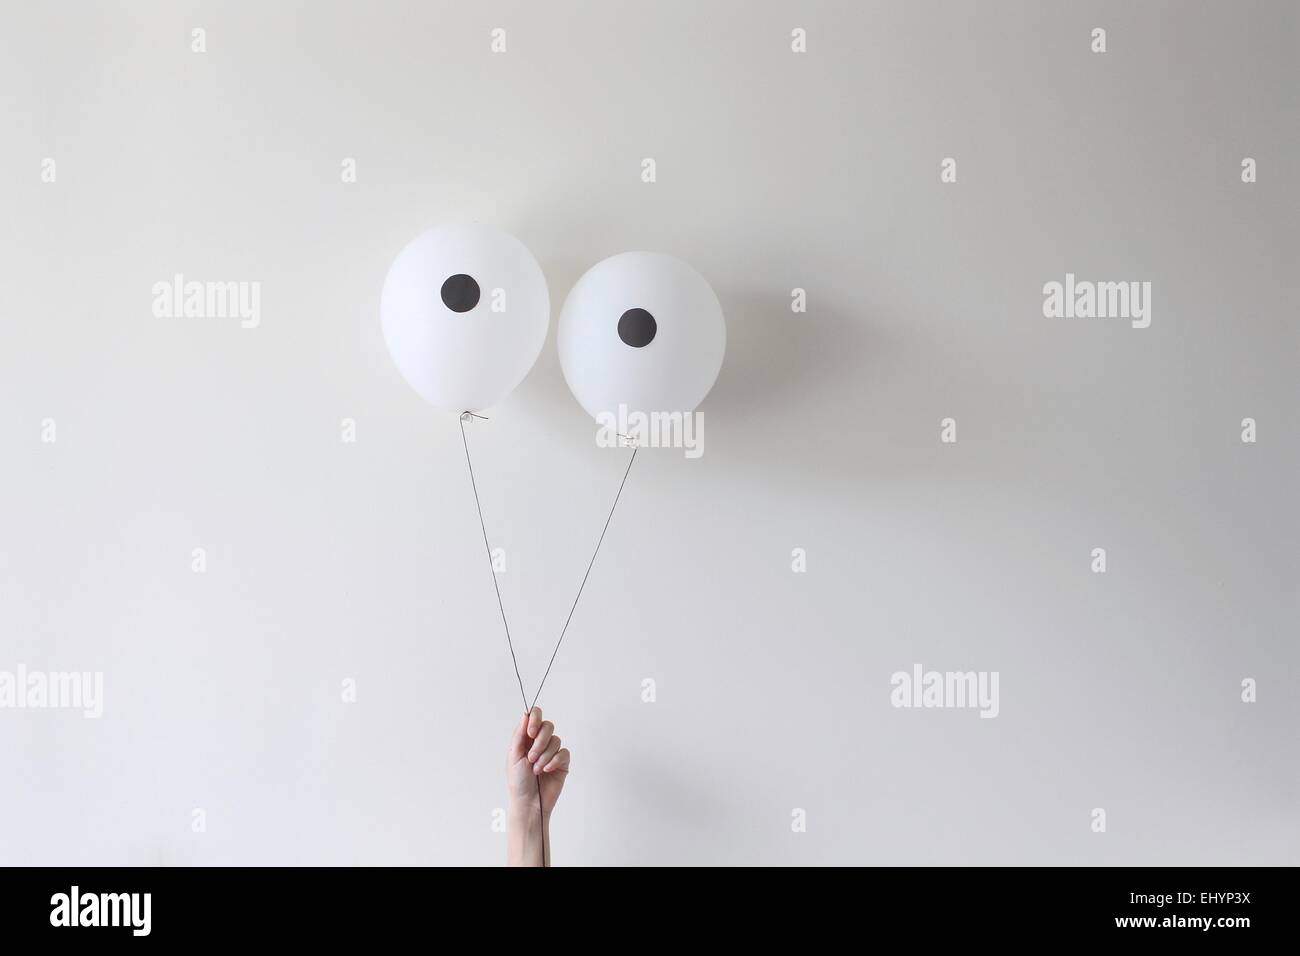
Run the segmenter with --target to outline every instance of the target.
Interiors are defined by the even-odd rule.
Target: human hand
[[[517,722],[507,753],[507,778],[510,806],[507,824],[507,863],[512,866],[534,866],[549,864],[549,820],[568,775],[570,751],[562,747],[552,722],[542,720],[542,709],[535,707]]]
[[[541,814],[548,817],[554,808],[567,777],[571,755],[567,748],[561,748],[561,738],[556,735],[553,721],[543,721],[541,708],[535,707],[517,722],[507,755],[507,778],[512,812],[529,812],[536,817],[539,813],[538,777],[540,781]]]

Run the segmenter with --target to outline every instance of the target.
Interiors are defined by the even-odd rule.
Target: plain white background
[[[389,261],[419,231],[441,221],[488,221],[519,236],[543,263],[555,312],[581,272],[609,254],[643,248],[684,257],[712,281],[728,316],[728,357],[705,411],[705,456],[643,452],[541,702],[575,757],[553,832],[556,864],[779,863],[1284,863],[1300,849],[1297,773],[1296,246],[1296,9],[1288,3],[5,3],[0,45],[0,669],[103,670],[105,715],[0,710],[0,863],[499,863],[505,851],[491,814],[504,804],[504,746],[519,709],[453,416],[427,408],[392,368],[379,330],[378,295]],[[624,465],[622,450],[603,450],[559,373],[552,330],[540,361],[518,391],[471,431],[490,536],[509,556],[501,583],[530,691],[540,677]],[[1001,716],[891,708],[889,676],[919,662],[929,669],[999,671]],[[1153,282],[1152,324],[1043,318],[1041,286],[1065,276]],[[262,282],[262,320],[154,318],[150,288],[179,272],[192,279]],[[507,54],[490,54],[491,28],[507,29]],[[957,419],[958,443],[939,443],[942,418]],[[1107,548],[1109,572],[1090,573],[1092,548]],[[1259,182],[1240,182],[1242,157],[1258,160]],[[1089,52],[1095,26],[1108,29],[1108,53]],[[958,160],[958,183],[938,182],[946,156]],[[792,28],[807,29],[808,53],[790,52]],[[1258,443],[1239,441],[1245,416],[1258,420]],[[1240,702],[1244,677],[1258,680],[1258,703]],[[190,52],[192,28],[207,29],[207,53]],[[791,549],[806,548],[808,572],[791,573]],[[1090,832],[1092,808],[1107,809],[1107,833]],[[807,289],[808,313],[790,312],[794,287]],[[340,182],[343,158],[356,158],[358,182]],[[640,181],[642,158],[657,160],[657,183]],[[57,183],[39,181],[45,157],[57,160]],[[356,419],[357,442],[340,441],[341,419]],[[807,810],[807,833],[791,832],[792,809]],[[40,442],[44,418],[57,421],[57,443]]]

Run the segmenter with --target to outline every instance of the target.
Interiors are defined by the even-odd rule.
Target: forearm
[[[539,815],[536,806],[528,807],[512,807],[507,818],[507,866],[541,866],[544,858],[548,867],[551,861],[549,827],[549,814]],[[543,858],[543,845],[546,849]]]

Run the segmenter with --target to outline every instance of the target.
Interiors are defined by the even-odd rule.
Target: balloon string
[[[522,701],[525,708],[524,715],[526,720],[530,711],[508,625],[487,534],[464,426],[467,419],[471,417],[487,420],[484,416],[476,415],[469,411],[464,411],[459,419],[465,455],[481,529],[500,613]],[[541,841],[542,868],[547,867],[545,822],[540,774],[534,775],[538,798],[539,814],[539,837]]]
[[[465,455],[481,529],[500,613],[523,705],[526,713],[530,710],[523,684],[505,613],[487,534],[464,426],[467,416],[488,420],[484,417],[465,410],[460,417],[460,426]]]
[[[544,675],[533,700],[532,706],[536,705],[566,633],[605,536],[622,493],[639,448],[634,443],[633,451],[594,551],[558,640],[549,661]]]
[[[638,448],[635,444],[612,505],[579,588],[531,705],[527,701],[502,599],[495,569],[492,563],[491,551],[464,426],[469,418],[488,419],[467,410],[463,412],[459,419],[465,455],[481,529],[500,613],[526,717],[535,706],[554,663],[590,574],[635,460]],[[535,779],[538,795],[542,866],[547,866],[545,823],[541,783],[541,774],[536,774]]]

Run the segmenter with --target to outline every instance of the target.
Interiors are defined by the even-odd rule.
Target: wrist
[[[539,814],[537,803],[512,802],[507,815],[507,863],[511,866],[544,866],[548,855],[546,847],[549,843],[549,814]]]
[[[508,822],[530,829],[534,829],[541,823],[548,823],[551,815],[549,811],[539,812],[536,801],[512,801],[507,812]]]

